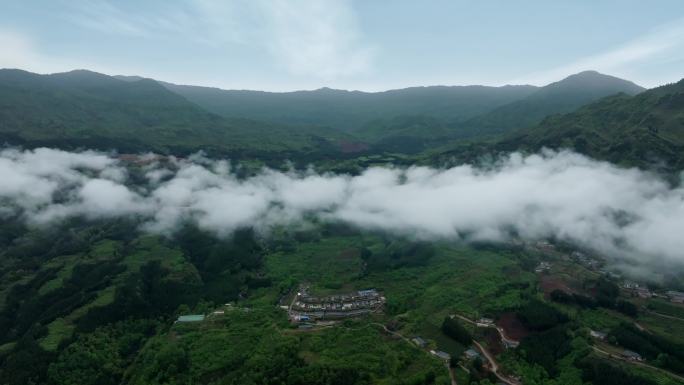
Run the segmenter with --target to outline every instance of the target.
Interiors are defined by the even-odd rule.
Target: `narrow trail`
[[[446,363],[446,366],[450,376],[451,384],[452,385],[457,385],[455,374],[452,367],[451,367],[449,363]]]
[[[499,367],[492,355],[477,341],[473,340],[473,342],[482,353],[489,362],[490,364],[490,371],[501,381],[507,384],[512,385],[521,385],[520,382],[505,376],[498,371]]]
[[[645,310],[647,314],[652,314],[657,315],[657,316],[666,318],[680,321],[684,322],[684,318],[668,315],[653,311],[649,310]]]
[[[599,353],[607,356],[610,358],[614,359],[634,365],[643,367],[658,371],[659,372],[669,376],[679,381],[684,382],[684,377],[680,376],[676,374],[658,367],[653,366],[642,362],[630,360],[613,354],[598,347],[592,346],[593,350]]]
[[[374,325],[379,326],[387,333],[400,338],[414,347],[416,345],[407,337],[397,332],[389,330],[384,324],[378,323],[370,323],[370,325]],[[449,361],[445,362],[445,366],[449,374],[451,382],[451,385],[457,385],[457,383],[454,372],[449,363]],[[431,354],[424,349],[418,348],[428,354]]]
[[[507,377],[500,373],[499,372],[499,367],[496,361],[489,351],[484,348],[479,342],[473,340],[473,344],[477,347],[488,361],[490,365],[490,369],[493,374],[501,381],[507,384],[512,385],[519,385],[522,384],[518,381]],[[477,324],[478,323],[458,314],[455,314],[451,316],[456,317],[477,327],[484,327],[495,328],[499,333],[503,341],[504,340],[515,341],[510,339],[506,338],[504,333],[499,326],[491,325],[482,326]]]
[[[464,321],[474,325],[477,327],[483,327],[492,328],[496,329],[499,334],[502,341],[511,344],[516,344],[519,342],[518,341],[508,337],[505,335],[505,331],[500,327],[496,325],[488,325],[476,324],[478,323],[465,317],[457,314],[455,314],[451,316],[456,317]]]

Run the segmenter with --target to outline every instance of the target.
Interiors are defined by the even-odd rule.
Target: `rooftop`
[[[621,354],[624,356],[632,358],[641,358],[641,355],[635,352],[628,350],[624,350]]]
[[[202,314],[198,314],[194,315],[182,315],[178,317],[177,322],[199,322],[204,320],[205,318],[206,317]]]

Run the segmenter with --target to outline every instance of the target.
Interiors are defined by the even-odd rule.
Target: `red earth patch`
[[[497,325],[503,329],[507,338],[515,340],[520,341],[524,338],[530,333],[521,322],[517,317],[514,312],[502,313],[499,318],[496,322]]]
[[[550,293],[556,290],[560,290],[570,294],[576,293],[575,290],[571,289],[567,284],[560,279],[552,276],[545,275],[540,278],[540,287],[543,292],[546,299],[549,299]]]
[[[341,140],[338,143],[341,152],[346,153],[352,153],[364,151],[370,147],[366,143]]]

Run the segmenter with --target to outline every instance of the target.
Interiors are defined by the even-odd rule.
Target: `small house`
[[[634,288],[634,292],[638,297],[643,298],[650,298],[652,297],[652,293],[651,292],[648,288],[640,287],[635,289]]]
[[[670,300],[671,302],[680,303],[684,303],[684,292],[674,291],[667,291],[666,294]]]
[[[182,315],[177,318],[176,322],[182,323],[199,322],[204,321],[205,317],[205,315],[201,314],[198,314],[194,315]]]
[[[473,360],[481,356],[480,355],[475,349],[469,348],[471,349],[467,349],[464,353],[465,357],[470,360]]]
[[[476,323],[477,326],[486,327],[493,325],[494,321],[493,319],[483,317],[483,318],[478,319]]]
[[[450,354],[447,353],[442,351],[437,351],[431,350],[430,352],[434,355],[444,360],[450,360],[451,358]]]
[[[601,332],[593,330],[590,330],[590,336],[601,340],[605,340],[606,336],[607,336],[606,333]]]
[[[514,349],[518,347],[520,343],[517,341],[505,338],[503,338],[502,341],[506,349]]]
[[[360,290],[357,292],[359,296],[364,297],[374,297],[378,295],[378,292],[374,289],[369,289],[367,290]]]
[[[625,350],[621,352],[621,356],[629,360],[636,361],[643,361],[643,359],[640,354],[637,353],[629,350]]]
[[[427,341],[418,336],[417,336],[412,339],[412,342],[421,348],[424,347],[427,345]]]

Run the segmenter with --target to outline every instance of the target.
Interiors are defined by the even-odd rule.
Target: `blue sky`
[[[635,0],[423,0],[165,0],[32,0],[20,1],[0,0],[0,66],[46,73],[85,68],[109,74],[139,75],[178,83],[214,86],[231,89],[289,90],[328,87],[348,89],[375,90],[439,84],[452,85],[475,84],[496,85],[525,83],[542,85],[583,70],[592,69],[629,79],[648,88],[684,78],[684,0],[639,1]]]

